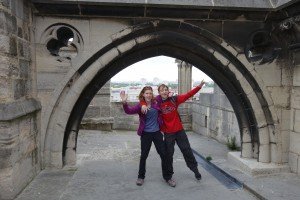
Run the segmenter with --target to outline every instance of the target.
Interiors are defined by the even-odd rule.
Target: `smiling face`
[[[160,96],[161,94],[162,99],[167,99],[169,95],[169,90],[167,86],[165,85],[160,85],[162,86],[159,86],[158,90]]]
[[[146,102],[151,102],[151,101],[153,98],[153,91],[149,89],[147,90],[145,90],[144,94],[143,92],[143,96]]]

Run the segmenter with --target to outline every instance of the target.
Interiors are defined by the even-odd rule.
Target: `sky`
[[[139,81],[143,78],[147,79],[147,81],[152,81],[156,77],[163,81],[176,81],[178,78],[178,72],[177,63],[175,63],[175,59],[170,57],[161,56],[150,58],[136,63],[126,68],[114,76],[111,80],[113,82],[137,81]],[[203,78],[207,82],[213,80],[197,68],[193,67],[192,70],[192,79],[195,81],[201,81]]]

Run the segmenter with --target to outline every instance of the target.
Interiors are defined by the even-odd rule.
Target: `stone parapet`
[[[93,130],[98,130],[111,131],[114,123],[114,118],[112,117],[99,117],[97,118],[84,118],[81,122],[80,128],[82,129]]]

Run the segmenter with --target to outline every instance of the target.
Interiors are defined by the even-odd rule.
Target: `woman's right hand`
[[[125,103],[127,101],[128,95],[129,94],[125,94],[125,91],[121,91],[120,93],[120,97],[123,103]]]
[[[149,109],[146,105],[142,105],[141,110],[142,113],[145,114],[146,114]]]

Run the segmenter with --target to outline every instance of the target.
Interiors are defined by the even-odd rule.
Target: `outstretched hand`
[[[125,103],[127,101],[128,95],[129,94],[125,94],[125,91],[121,91],[120,93],[120,97],[123,103]]]
[[[203,79],[200,84],[199,86],[202,87],[206,82],[203,80],[205,79]]]

